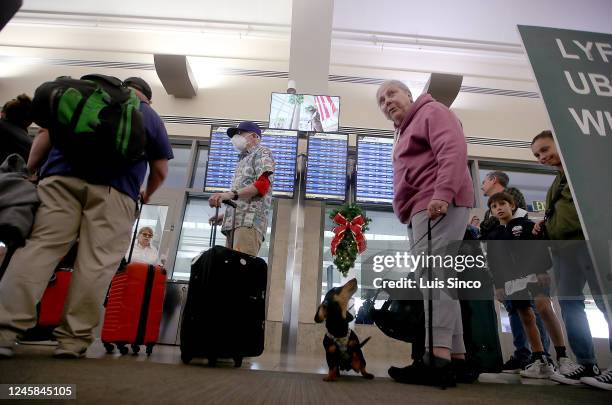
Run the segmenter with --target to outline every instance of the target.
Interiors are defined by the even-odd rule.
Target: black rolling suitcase
[[[481,283],[481,288],[477,291],[466,289],[459,291],[466,355],[468,361],[479,373],[501,373],[503,364],[503,360],[498,331],[498,319],[494,301],[486,297],[493,297],[494,291],[493,281],[489,272],[475,267],[462,272],[458,276],[460,280],[471,281],[477,281]],[[484,255],[480,245],[480,241],[472,239],[466,230],[466,235],[460,249],[460,255],[476,257]],[[485,291],[489,291],[489,295],[482,296]]]
[[[211,235],[213,247],[196,257],[192,262],[187,299],[182,316],[180,336],[181,360],[186,364],[196,357],[208,359],[208,364],[214,366],[219,358],[233,358],[236,368],[241,366],[243,357],[257,357],[264,351],[265,309],[265,301],[267,282],[267,264],[263,259],[220,246],[214,246],[216,234],[216,226],[214,226]],[[223,201],[230,206],[236,207],[232,201]]]

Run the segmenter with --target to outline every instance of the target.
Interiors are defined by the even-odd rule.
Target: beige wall
[[[166,94],[155,72],[151,70],[105,68],[51,65],[44,60],[50,58],[93,61],[103,61],[153,64],[152,54],[62,50],[0,46],[0,57],[9,56],[0,59],[0,103],[5,101],[22,92],[32,94],[37,85],[60,75],[69,75],[75,77],[94,72],[108,74],[123,78],[134,75],[143,77],[151,84],[153,91],[153,107],[162,115],[168,115],[267,121],[268,117],[271,91],[285,91],[287,84],[287,79],[218,74],[220,68],[239,68],[260,70],[287,71],[286,64],[281,62],[249,60],[245,59],[193,58],[196,76],[201,87],[195,99],[177,99]],[[463,123],[466,135],[474,137],[520,140],[529,140],[542,129],[550,126],[540,99],[479,94],[460,93],[452,108]],[[329,82],[330,93],[341,97],[342,104],[340,122],[342,127],[354,127],[392,129],[390,122],[386,121],[376,106],[375,97],[377,86],[368,84]],[[529,150],[517,148],[506,148],[469,145],[469,152],[471,156],[532,161]],[[421,73],[337,67],[331,66],[331,73],[353,74],[363,77],[396,77],[401,79],[421,81],[428,76]],[[496,79],[472,76],[465,78],[465,85],[531,91],[535,90],[535,84],[524,80]],[[167,124],[171,135],[192,136],[208,136],[210,128],[206,125]],[[43,58],[34,62],[22,58]]]
[[[286,270],[288,263],[288,240],[291,212],[292,201],[285,199],[279,199],[277,203],[275,226],[273,230],[274,236],[273,256],[271,260],[268,294],[268,302],[267,319],[270,321],[279,322],[282,324],[284,312],[284,297],[286,274]]]

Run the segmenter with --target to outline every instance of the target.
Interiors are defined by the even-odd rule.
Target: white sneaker
[[[77,352],[59,347],[57,348],[56,348],[53,354],[54,359],[55,358],[68,359],[77,359],[85,357],[85,354],[87,349],[85,348],[84,348]]]
[[[597,366],[598,365],[588,365],[586,366],[578,364],[568,359],[568,360],[564,362],[564,372],[560,372],[555,374],[551,377],[551,380],[564,384],[571,385],[582,385],[581,379],[584,377],[597,377],[601,374]]]
[[[571,360],[570,358],[566,357],[561,357],[558,361],[558,373],[563,375],[572,373],[579,365]]]
[[[555,372],[554,366],[548,362],[544,362],[540,359],[536,359],[535,361],[525,367],[525,369],[520,371],[520,375],[526,378],[543,379],[547,379],[551,377]]]
[[[612,391],[612,365],[606,371],[602,372],[599,376],[589,377],[583,377],[579,380],[583,383],[595,387],[607,390]]]
[[[0,359],[4,358],[9,359],[7,358],[11,358],[14,356],[14,352],[13,348],[9,347],[0,347]]]

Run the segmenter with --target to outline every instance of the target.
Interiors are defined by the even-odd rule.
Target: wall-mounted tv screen
[[[276,130],[268,129],[262,132],[262,144],[271,150],[275,161],[275,169],[273,185],[273,196],[293,198],[296,169],[298,138],[298,133],[294,131]]]
[[[205,192],[221,192],[230,190],[235,168],[238,161],[238,154],[226,133],[228,127],[211,127],[210,143],[204,189]]]
[[[393,139],[380,137],[358,136],[357,149],[356,192],[356,201],[363,203],[379,203],[388,204],[392,203],[393,197],[393,176],[392,159]]]
[[[298,139],[296,131],[263,130],[262,135],[262,144],[271,150],[275,160],[275,169],[273,185],[273,196],[293,198],[297,155],[297,147]],[[220,192],[230,190],[233,176],[239,156],[238,152],[233,148],[230,138],[226,135],[227,127],[213,127],[211,131],[209,154],[204,187],[204,192]]]
[[[340,98],[336,96],[277,93],[272,93],[269,121],[269,127],[272,129],[280,129],[330,133],[339,131]]]
[[[306,180],[305,198],[310,199],[330,200],[343,202],[346,198],[347,161],[348,147],[348,136],[344,134],[332,134],[316,133],[308,137],[308,154]]]

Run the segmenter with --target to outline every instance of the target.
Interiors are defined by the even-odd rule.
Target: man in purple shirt
[[[473,187],[467,164],[467,147],[461,124],[456,116],[444,105],[436,101],[427,93],[414,100],[408,87],[400,81],[391,80],[383,83],[377,91],[378,104],[385,117],[394,123],[396,133],[393,152],[394,192],[393,209],[400,221],[408,226],[411,244],[410,250],[412,255],[428,254],[427,243],[428,221],[432,223],[432,254],[444,257],[457,254],[458,243],[451,243],[462,240],[474,200]],[[427,298],[425,302],[426,324],[432,323],[433,349],[422,361],[415,360],[412,366],[402,368],[391,367],[388,374],[397,382],[431,385],[454,386],[456,382],[471,382],[475,378],[466,366],[460,305],[450,288],[436,288],[433,302],[433,319],[429,319]],[[444,280],[447,273],[453,276],[454,270],[434,267],[432,277]],[[416,270],[417,279],[428,280],[422,267]],[[427,289],[422,289],[423,295],[427,297]]]
[[[167,176],[168,160],[174,157],[162,120],[150,106],[151,88],[140,78],[126,79],[126,86],[134,88],[141,101],[140,107],[146,131],[145,157],[119,173],[105,175],[104,166],[76,170],[60,151],[50,145],[48,131],[41,131],[34,143],[29,167],[36,169],[50,148],[47,159],[41,171],[38,192],[41,201],[30,237],[23,248],[16,251],[0,284],[0,357],[12,357],[14,343],[24,331],[36,324],[36,307],[58,263],[78,237],[79,247],[74,270],[60,326],[53,332],[59,344],[54,353],[55,358],[81,358],[94,339],[93,330],[99,322],[100,310],[109,284],[130,242],[131,229],[137,214],[137,202],[139,194],[145,204]],[[145,190],[140,191],[148,164],[150,171]]]

